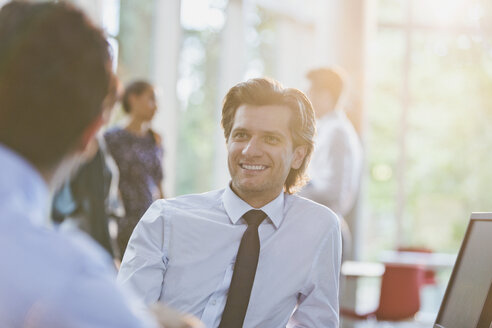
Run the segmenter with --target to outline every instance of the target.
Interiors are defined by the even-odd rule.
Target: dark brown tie
[[[260,244],[258,232],[258,227],[267,215],[261,210],[250,210],[242,216],[248,222],[248,227],[244,233],[241,241],[237,255],[232,278],[225,307],[219,327],[220,328],[241,328],[243,324],[246,313],[257,268],[260,249]]]

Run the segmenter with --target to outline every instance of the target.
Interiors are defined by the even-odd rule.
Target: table
[[[342,265],[341,270],[342,275],[349,278],[366,277],[381,277],[385,270],[384,264],[376,262],[351,261],[350,261],[344,261]]]
[[[441,253],[428,253],[405,251],[382,251],[380,257],[381,262],[387,264],[410,265],[420,265],[425,269],[432,270],[451,269],[454,265],[456,260],[457,254]]]

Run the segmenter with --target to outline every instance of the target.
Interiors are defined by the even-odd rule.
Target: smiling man
[[[204,322],[207,327],[235,328],[244,327],[338,327],[338,282],[341,252],[339,223],[335,214],[326,207],[293,195],[305,182],[304,174],[312,151],[315,123],[312,106],[303,93],[295,89],[282,87],[278,82],[267,79],[253,79],[233,87],[225,97],[222,113],[222,124],[227,144],[229,169],[232,179],[230,184],[224,189],[201,194],[156,201],[147,211],[137,226],[129,242],[118,277],[119,283],[131,289],[147,304],[162,301],[181,311],[194,314]]]

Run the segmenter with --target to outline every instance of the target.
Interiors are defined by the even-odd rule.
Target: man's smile
[[[268,168],[267,166],[258,164],[249,164],[241,163],[240,166],[243,169],[253,171],[262,171]]]

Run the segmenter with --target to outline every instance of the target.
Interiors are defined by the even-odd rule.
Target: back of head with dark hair
[[[153,86],[148,82],[141,80],[130,82],[127,86],[122,97],[122,103],[123,109],[126,113],[130,113],[131,109],[130,103],[129,99],[131,95],[141,95],[144,91],[149,90],[153,90]]]
[[[115,86],[115,78],[111,70],[111,58],[108,44],[101,30],[95,27],[82,12],[66,3],[34,3],[15,1],[4,6],[0,12],[0,142],[17,152],[38,167],[49,168],[53,167],[69,152],[76,147],[84,132],[101,114],[104,100],[106,105],[114,100]]]
[[[300,169],[291,169],[284,185],[286,192],[290,193],[294,192],[304,185],[307,180],[305,173],[314,147],[314,136],[316,132],[314,112],[311,103],[305,95],[297,89],[284,87],[277,81],[267,78],[256,78],[238,84],[231,88],[224,99],[222,111],[222,126],[224,130],[224,136],[228,141],[233,125],[236,112],[239,107],[244,104],[257,106],[278,105],[282,105],[288,107],[292,113],[290,127],[294,147],[301,146],[306,146],[306,155]]]

